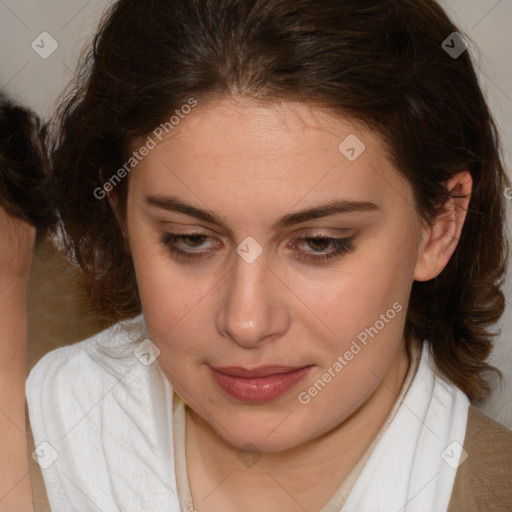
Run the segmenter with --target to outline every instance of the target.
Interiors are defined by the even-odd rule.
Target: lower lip
[[[225,374],[212,368],[213,375],[216,381],[223,391],[232,397],[245,402],[264,402],[272,400],[282,395],[294,386],[308,374],[312,367],[312,365],[292,372],[267,376],[266,377],[248,378],[239,377]]]

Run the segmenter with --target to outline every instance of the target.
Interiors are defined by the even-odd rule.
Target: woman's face
[[[288,102],[262,107],[246,99],[228,99],[195,106],[135,168],[129,177],[127,230],[149,337],[160,350],[158,363],[177,392],[225,441],[238,448],[250,443],[265,451],[282,451],[330,432],[367,401],[403,359],[403,329],[409,294],[417,269],[424,235],[415,211],[411,187],[389,161],[380,138],[360,126],[304,104]],[[149,140],[141,137],[134,150]]]

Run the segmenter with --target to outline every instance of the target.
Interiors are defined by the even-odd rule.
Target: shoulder
[[[474,406],[469,406],[466,433],[463,447],[467,455],[466,459],[459,467],[457,471],[448,512],[463,510],[469,512],[482,510],[493,511],[509,511],[512,503],[512,488],[510,479],[512,474],[512,431],[491,418]]]
[[[168,489],[171,480],[172,458],[162,458],[160,453],[170,453],[172,436],[172,389],[156,363],[140,316],[128,321],[117,324],[87,340],[50,352],[38,362],[29,374],[26,387],[29,418],[38,460],[41,467],[51,508],[57,512],[71,510],[71,504],[77,509],[88,510],[87,498],[104,510],[161,510],[162,503],[169,503],[173,489]]]
[[[142,384],[146,370],[135,355],[137,347],[143,344],[145,330],[142,321],[142,315],[128,321],[118,323],[88,339],[72,345],[59,348],[48,353],[36,364],[29,374],[26,383],[26,396],[30,421],[36,443],[65,436],[80,421],[82,429],[87,429],[92,422],[99,424],[104,413],[105,406],[118,396],[126,397],[134,393],[130,385],[135,375]]]
[[[26,386],[27,400],[32,402],[46,388],[58,388],[69,393],[72,384],[78,394],[82,388],[78,385],[81,379],[87,379],[92,383],[91,377],[95,378],[97,385],[108,384],[122,376],[136,361],[134,354],[137,347],[144,339],[144,324],[141,315],[127,321],[117,323],[108,328],[85,340],[71,345],[59,348],[48,353],[37,363],[28,375]]]

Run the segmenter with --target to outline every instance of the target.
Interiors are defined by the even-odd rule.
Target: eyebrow
[[[380,209],[376,204],[366,201],[338,200],[332,200],[313,207],[296,212],[287,214],[278,220],[272,227],[273,230],[277,230],[292,226],[306,221],[325,217],[337,214],[345,214],[355,212],[367,212],[380,211]],[[227,229],[226,225],[222,218],[210,210],[198,208],[171,196],[147,196],[146,203],[152,206],[169,211],[182,213],[194,217],[203,221],[219,225]]]

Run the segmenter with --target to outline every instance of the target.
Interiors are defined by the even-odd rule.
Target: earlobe
[[[108,181],[106,175],[106,171],[105,167],[102,167],[99,172],[99,177],[102,184],[102,188],[113,212],[118,218],[117,211],[117,196],[115,192],[112,188],[108,188],[103,185]]]
[[[109,203],[110,207],[116,218],[119,226],[124,237],[126,242],[127,235],[125,227],[123,220],[120,215],[119,211],[118,196],[117,192],[113,188],[107,189],[105,186],[105,195]],[[100,180],[105,184],[104,169],[103,167],[100,171]]]
[[[118,196],[115,191],[105,192],[111,208],[117,220],[118,224],[125,239],[126,239],[127,235],[125,228],[124,222],[120,215],[118,205]]]
[[[113,212],[118,220],[119,222],[118,207],[117,200],[117,196],[115,192],[113,191],[108,191],[107,193],[106,191],[106,196]]]
[[[106,171],[105,167],[102,167],[99,172],[99,177],[102,184],[102,188],[109,203],[111,209],[120,224],[120,219],[118,211],[118,199],[117,194],[113,188],[104,186],[108,180],[106,175]]]
[[[431,225],[424,228],[414,276],[415,281],[427,281],[438,276],[446,266],[457,247],[465,220],[472,192],[472,178],[468,170],[455,175],[446,183],[446,187],[450,191],[450,195],[436,219]]]

